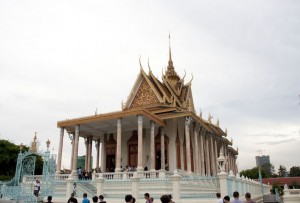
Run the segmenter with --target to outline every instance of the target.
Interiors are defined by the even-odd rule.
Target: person
[[[76,195],[73,193],[71,193],[71,197],[69,199],[67,203],[78,203],[77,199],[74,197]]]
[[[232,203],[242,203],[241,199],[240,201],[239,198],[239,193],[237,191],[233,192],[234,201],[233,199]]]
[[[132,203],[135,203],[136,201],[136,200],[133,196],[132,198]]]
[[[37,198],[38,197],[40,189],[40,184],[38,180],[36,180],[36,182],[34,186],[34,194]]]
[[[47,203],[52,203],[52,196],[48,196],[47,201]]]
[[[146,203],[152,203],[149,193],[145,193],[144,196],[145,200],[146,198]]]
[[[221,194],[220,193],[216,193],[216,196],[218,200],[217,199],[217,203],[223,203],[223,199],[221,198]]]
[[[76,195],[76,183],[73,183],[73,193],[75,197]]]
[[[83,193],[83,198],[82,203],[90,203],[90,201],[87,197],[87,193]]]
[[[160,199],[161,201],[161,203],[170,203],[170,196],[168,195],[162,195]]]
[[[125,196],[125,202],[128,203],[132,203],[133,199],[132,195],[129,194]]]
[[[251,200],[251,195],[248,191],[245,195],[245,203],[257,203],[255,201]]]
[[[104,201],[104,196],[103,195],[99,195],[99,203],[106,203],[106,201]]]
[[[172,195],[171,194],[169,195],[170,199],[170,203],[175,203],[172,199]],[[152,202],[153,202],[153,201],[152,200]]]
[[[92,198],[93,202],[94,203],[98,203],[98,198],[99,197],[95,196]]]
[[[223,200],[224,203],[230,203],[230,197],[229,196],[225,196]]]

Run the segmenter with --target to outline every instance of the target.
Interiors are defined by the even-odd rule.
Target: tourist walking
[[[223,199],[221,198],[221,194],[220,193],[216,193],[216,196],[218,200],[217,199],[217,203],[223,203]]]
[[[99,197],[95,196],[92,198],[93,202],[94,203],[98,203],[98,198]]]
[[[104,196],[103,195],[99,195],[99,203],[106,203],[106,201],[104,201]]]
[[[152,201],[150,197],[150,194],[149,193],[145,193],[144,196],[145,200],[146,198],[146,203],[152,203]]]
[[[37,198],[38,197],[40,189],[40,183],[37,179],[36,182],[34,186],[34,194]]]
[[[76,195],[73,193],[71,193],[71,197],[69,199],[67,203],[78,203],[77,199],[74,197]]]
[[[234,201],[233,199],[232,203],[243,203],[239,198],[239,193],[237,191],[233,192]]]
[[[170,201],[170,196],[168,195],[162,195],[160,199],[161,201],[161,203],[169,203]]]
[[[125,196],[125,202],[128,203],[132,203],[133,199],[132,195],[129,194]]]
[[[48,196],[47,201],[47,203],[53,203],[52,200],[52,196]]]
[[[83,197],[82,203],[90,203],[90,201],[87,197],[87,193],[85,193],[84,192]]]
[[[257,203],[255,201],[251,200],[251,195],[248,191],[245,195],[245,203]]]
[[[230,197],[229,196],[225,196],[223,199],[223,202],[226,203],[230,203]]]

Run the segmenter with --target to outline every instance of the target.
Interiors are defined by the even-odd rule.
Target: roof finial
[[[169,61],[172,61],[171,56],[171,52],[170,39],[170,31],[169,34]]]

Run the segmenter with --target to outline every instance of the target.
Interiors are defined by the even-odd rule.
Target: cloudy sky
[[[299,166],[300,126],[300,2],[296,1],[202,1],[113,1],[46,1],[34,0],[28,1],[0,0],[0,138],[10,140],[18,144],[22,142],[29,145],[36,131],[43,149],[47,139],[51,139],[51,148],[57,154],[59,131],[56,126],[57,121],[84,116],[93,115],[97,107],[99,113],[121,110],[121,101],[126,99],[139,72],[139,55],[146,70],[148,57],[153,73],[161,78],[162,68],[166,67],[168,59],[168,36],[171,32],[171,43],[174,65],[178,74],[182,76],[186,70],[188,82],[194,76],[192,89],[197,111],[201,108],[206,118],[209,112],[214,116],[214,123],[219,117],[221,128],[228,128],[228,138],[233,138],[234,146],[239,148],[238,166],[240,170],[255,167],[255,155],[261,150],[263,154],[270,155],[271,162],[277,170],[280,163],[289,168],[293,165]],[[70,147],[69,139],[65,136],[63,166],[69,168]],[[80,149],[80,155],[84,152],[83,145]]]

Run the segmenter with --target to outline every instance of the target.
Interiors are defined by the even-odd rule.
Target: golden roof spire
[[[166,73],[167,78],[177,82],[178,81],[180,80],[179,76],[177,74],[174,69],[172,58],[171,52],[170,39],[170,32],[169,35],[169,59],[167,68]]]

